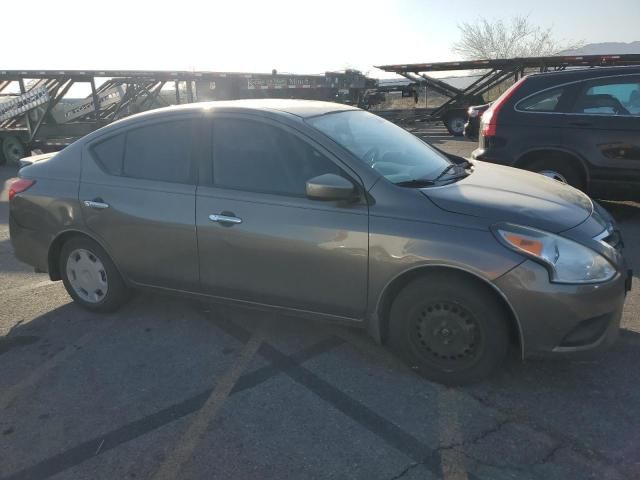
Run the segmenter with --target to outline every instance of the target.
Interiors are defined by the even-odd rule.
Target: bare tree
[[[481,18],[472,23],[467,22],[457,25],[460,32],[460,40],[454,44],[452,50],[466,59],[506,58],[553,55],[567,49],[576,48],[579,44],[564,45],[554,37],[551,27],[544,28],[531,24],[527,16],[517,16],[506,22],[502,20],[491,21],[485,18]]]

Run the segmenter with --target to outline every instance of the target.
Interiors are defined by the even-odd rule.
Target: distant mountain
[[[640,40],[628,43],[620,42],[608,42],[588,44],[580,48],[566,50],[558,53],[558,55],[593,55],[616,54],[640,54]]]

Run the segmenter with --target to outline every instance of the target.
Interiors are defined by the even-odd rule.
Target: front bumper
[[[622,268],[612,280],[599,284],[568,285],[551,283],[546,268],[531,260],[527,260],[498,279],[495,284],[503,292],[517,316],[522,344],[523,358],[562,356],[566,355],[583,356],[604,350],[614,342],[617,336],[627,291],[631,286],[629,278],[630,272]]]

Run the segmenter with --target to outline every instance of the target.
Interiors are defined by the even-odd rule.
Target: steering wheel
[[[379,154],[379,148],[377,147],[372,147],[362,156],[362,160],[369,164],[372,168],[376,161]]]

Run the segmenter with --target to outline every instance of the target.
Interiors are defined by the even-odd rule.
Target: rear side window
[[[636,115],[640,116],[640,77],[632,77],[623,81],[614,79],[602,81],[587,82],[577,100],[574,111],[578,113],[608,115]]]
[[[127,135],[123,166],[123,175],[129,177],[167,182],[188,183],[193,180],[191,155],[193,143],[196,139],[194,129],[194,122],[190,121],[162,123],[130,130]]]
[[[100,166],[109,174],[118,176],[122,175],[122,163],[126,137],[125,139],[125,134],[119,134],[101,142],[92,147],[92,151]]]
[[[214,121],[213,150],[213,184],[220,187],[281,195],[304,196],[307,180],[319,175],[330,173],[341,174],[339,167],[309,144],[293,134],[281,128],[255,121],[240,119],[219,119]]]
[[[132,129],[124,133],[116,135],[96,144],[91,150],[98,163],[106,173],[112,175],[167,182],[182,183],[193,183],[194,179],[193,154],[196,150],[195,142],[201,141],[195,133],[196,122],[192,120],[182,120],[151,125]]]
[[[553,112],[557,111],[562,96],[565,90],[563,87],[559,87],[538,93],[526,98],[517,104],[517,109],[522,111],[535,112]]]

